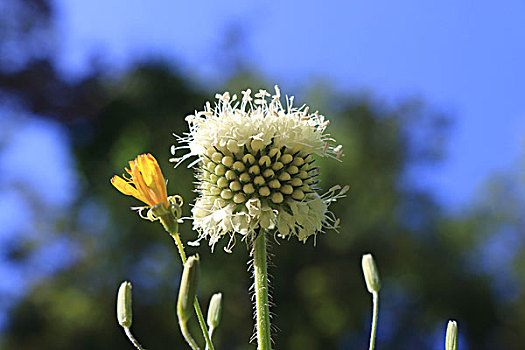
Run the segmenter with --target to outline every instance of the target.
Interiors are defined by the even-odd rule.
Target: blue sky
[[[74,168],[74,161],[70,153],[66,130],[59,124],[20,113],[13,109],[0,107],[0,136],[4,143],[0,153],[0,169],[4,169],[0,183],[0,193],[3,199],[0,203],[0,294],[0,330],[5,326],[6,312],[33,284],[69,265],[76,257],[78,250],[70,241],[67,236],[56,231],[55,221],[60,218],[64,211],[74,200],[74,189],[78,182]],[[36,248],[27,261],[21,263],[11,257],[13,251],[29,243]]]
[[[522,151],[525,132],[525,67],[525,2],[521,1],[414,1],[283,1],[276,5],[270,2],[226,1],[171,1],[113,0],[73,1],[57,0],[59,12],[60,54],[62,67],[67,74],[82,74],[90,57],[95,52],[117,68],[123,69],[139,58],[160,55],[182,65],[186,72],[198,76],[201,82],[211,81],[215,84],[221,79],[227,62],[216,57],[228,27],[235,24],[244,27],[246,44],[241,47],[246,62],[288,91],[295,94],[314,80],[330,81],[339,89],[374,94],[378,99],[393,103],[407,97],[420,97],[437,110],[445,112],[455,118],[447,149],[449,157],[444,164],[418,173],[418,182],[431,188],[441,201],[452,208],[464,205],[490,173],[517,167]]]

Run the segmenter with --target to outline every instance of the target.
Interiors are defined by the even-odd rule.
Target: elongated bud
[[[198,284],[199,262],[200,260],[198,254],[193,256],[189,257],[184,266],[179,292],[177,306],[177,311],[180,321],[185,322],[190,318],[193,313],[193,305],[197,290]]]
[[[448,323],[447,327],[445,345],[445,350],[457,350],[458,348],[458,329],[457,322],[452,320],[451,319]]]
[[[132,287],[130,282],[124,281],[120,286],[118,291],[117,302],[117,317],[119,324],[123,327],[129,328],[132,323],[132,290],[131,292]]]
[[[211,297],[210,301],[207,316],[207,323],[210,329],[214,329],[217,328],[220,322],[222,310],[222,293],[216,293]]]
[[[365,254],[362,258],[362,267],[364,276],[368,291],[373,294],[379,292],[381,284],[377,268],[374,260],[371,254]]]

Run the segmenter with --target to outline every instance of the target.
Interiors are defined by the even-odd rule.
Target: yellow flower
[[[125,169],[127,173],[120,177],[116,175],[111,178],[111,182],[114,187],[125,195],[130,195],[147,204],[148,206],[153,207],[159,204],[163,205],[164,209],[168,209],[170,205],[168,201],[166,185],[165,179],[162,173],[157,161],[150,153],[137,156],[134,161],[129,161],[130,169]]]

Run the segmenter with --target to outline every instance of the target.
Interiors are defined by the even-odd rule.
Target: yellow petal
[[[155,200],[154,196],[152,196],[152,191],[147,185],[144,180],[143,175],[140,171],[138,161],[133,168],[132,173],[133,181],[137,189],[141,196],[145,199],[144,202],[151,206],[158,204]]]
[[[157,161],[154,157],[154,156],[148,153],[146,155],[150,161],[152,165],[155,176],[154,174],[155,187],[162,202],[167,202],[167,195],[166,182],[159,165]]]
[[[138,190],[126,181],[120,177],[116,175],[111,178],[111,184],[118,190],[122,193],[126,195],[130,195],[144,202],[146,202],[144,197],[140,194]]]
[[[123,174],[123,179],[117,176],[111,179],[112,184],[120,191],[125,194],[133,196],[151,206],[162,203],[167,207],[169,206],[165,181],[161,170],[156,159],[150,153],[137,156],[134,160],[128,162],[130,169],[126,168],[126,174]]]
[[[138,168],[143,177],[144,181],[148,187],[153,183],[155,174],[155,170],[153,162],[148,158],[146,154],[141,154],[143,155],[139,155],[136,159],[136,162],[138,166]]]

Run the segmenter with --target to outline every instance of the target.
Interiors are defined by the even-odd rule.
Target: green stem
[[[126,335],[133,345],[139,350],[144,350],[144,349],[141,345],[134,337],[131,332],[129,327],[123,327]]]
[[[214,328],[212,327],[209,328],[209,333],[210,339],[212,339],[214,330]],[[206,346],[205,350],[210,350],[208,346],[206,344]]]
[[[268,290],[266,240],[265,233],[262,229],[254,243],[254,262],[253,262],[255,286],[256,300],[256,323],[258,350],[271,350],[270,317],[269,313]]]
[[[373,315],[371,328],[370,343],[369,350],[374,350],[375,344],[376,333],[378,316],[378,308],[379,300],[377,291],[372,293],[373,297]]]
[[[206,346],[211,350],[215,350],[204,319],[197,297],[195,297],[194,303],[194,307],[198,320],[200,327],[206,342]],[[182,241],[181,242],[180,236],[177,232],[173,233],[174,232],[169,232],[176,244],[183,264],[185,264],[187,259]]]
[[[187,327],[187,323],[186,322],[182,322],[179,318],[179,325],[182,333],[186,341],[190,346],[193,350],[200,350],[198,346],[192,337]]]

